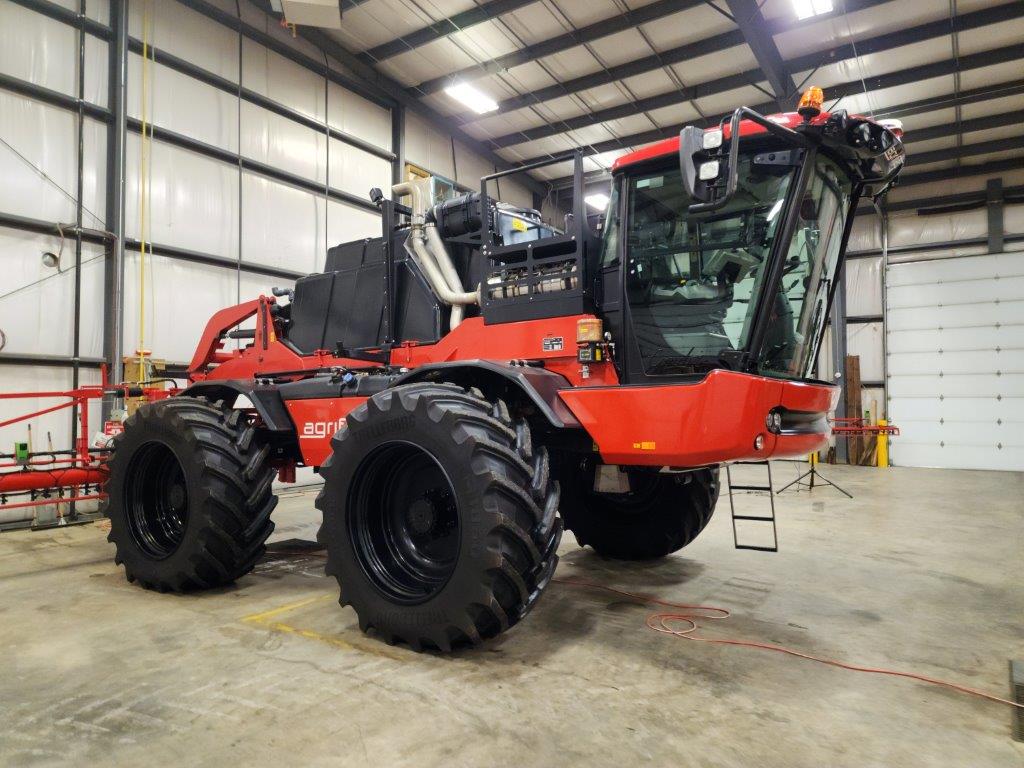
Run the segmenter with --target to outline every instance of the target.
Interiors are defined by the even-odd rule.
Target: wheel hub
[[[413,502],[409,509],[408,518],[408,523],[413,532],[417,534],[426,534],[433,528],[436,522],[437,518],[433,505],[428,499],[424,498]]]

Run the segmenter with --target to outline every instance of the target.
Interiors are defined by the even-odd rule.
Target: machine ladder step
[[[745,484],[733,484],[731,478],[731,471],[730,466],[726,464],[726,473],[729,486],[729,499],[735,549],[771,552],[778,552],[778,545],[773,486],[770,461],[765,461],[747,461],[735,463],[750,466],[765,466],[767,473],[768,481],[767,485]],[[770,523],[772,531],[772,542],[770,546],[764,545],[742,544],[738,540],[737,521]],[[737,514],[734,501],[734,491],[755,494],[766,494],[769,502],[769,515]]]

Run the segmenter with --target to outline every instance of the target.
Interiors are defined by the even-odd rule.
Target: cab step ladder
[[[767,469],[768,485],[734,484],[731,479],[730,464],[725,465],[729,488],[729,498],[734,539],[734,545],[735,549],[774,552],[778,552],[778,545],[771,468],[770,461],[739,461],[733,463],[738,465],[763,466]],[[737,521],[747,521],[771,523],[773,544],[771,546],[744,544],[738,543],[737,528]],[[770,508],[770,515],[762,515],[736,514],[733,495],[734,490],[754,494],[767,494]]]

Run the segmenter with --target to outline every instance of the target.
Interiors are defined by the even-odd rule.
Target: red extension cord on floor
[[[646,625],[652,630],[679,638],[722,645],[739,646],[772,651],[819,663],[852,671],[906,678],[951,689],[959,692],[1024,710],[1024,705],[989,693],[947,681],[914,673],[856,665],[804,653],[787,647],[766,643],[699,636],[695,634],[699,628],[698,620],[719,620],[728,618],[731,614],[727,609],[713,606],[691,605],[662,600],[591,582],[572,579],[554,578],[554,582],[567,585],[598,590],[626,597],[645,604],[662,606],[677,609],[684,612],[669,611],[652,613],[646,619]]]
[[[989,693],[951,682],[914,673],[888,669],[862,666],[816,656],[779,645],[758,642],[699,636],[695,634],[700,628],[698,620],[720,620],[728,618],[731,614],[728,609],[712,606],[683,604],[614,588],[593,582],[568,578],[552,578],[553,582],[565,585],[602,591],[631,599],[640,603],[676,609],[678,611],[663,611],[650,614],[645,621],[647,627],[657,632],[688,640],[723,645],[744,647],[772,651],[810,661],[851,671],[905,678],[943,687],[962,693],[1024,710],[1024,705]],[[275,555],[324,557],[322,550],[297,551],[293,550],[275,550],[270,553]]]

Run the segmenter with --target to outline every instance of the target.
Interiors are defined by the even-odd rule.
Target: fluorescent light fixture
[[[445,88],[446,94],[455,99],[478,114],[485,114],[498,110],[498,103],[470,84],[463,82]]]
[[[601,211],[606,210],[609,200],[609,195],[602,193],[595,193],[585,197],[584,200],[586,204],[595,209]]]
[[[803,20],[811,18],[815,16],[831,12],[835,9],[832,0],[793,0],[793,5],[798,19]]]

